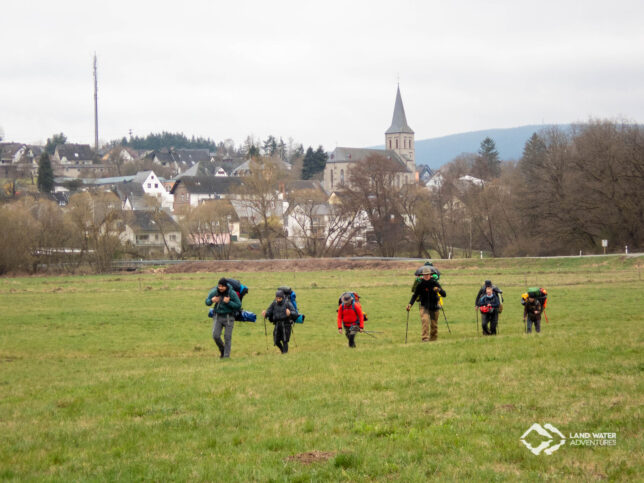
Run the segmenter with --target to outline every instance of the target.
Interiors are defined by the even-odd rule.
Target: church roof
[[[406,133],[414,134],[414,131],[408,126],[401,96],[399,86],[397,92],[393,116],[391,125],[384,134]]]
[[[396,162],[400,165],[402,171],[408,171],[406,160],[399,154],[393,150],[386,150],[371,148],[359,148],[337,147],[331,153],[326,163],[349,163],[361,161],[371,155],[377,155],[384,156]]]

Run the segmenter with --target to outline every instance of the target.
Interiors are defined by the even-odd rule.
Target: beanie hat
[[[285,295],[283,291],[281,290],[277,290],[275,296],[277,298],[284,298]]]
[[[228,284],[227,280],[225,279],[227,278],[222,278],[218,281],[218,285],[227,286]]]
[[[485,283],[485,287],[490,287],[492,286],[492,282],[490,280],[486,280]]]

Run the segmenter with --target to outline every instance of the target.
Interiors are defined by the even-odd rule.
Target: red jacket
[[[359,326],[362,330],[364,327],[364,317],[360,303],[354,302],[346,306],[344,303],[339,306],[338,311],[337,323],[338,329],[341,329],[343,324],[345,327],[349,327],[359,322]]]

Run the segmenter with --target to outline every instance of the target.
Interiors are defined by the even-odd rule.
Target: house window
[[[156,182],[154,186],[156,188],[158,188],[158,184]]]
[[[407,146],[407,140],[405,137],[404,142],[404,147],[406,150]]]
[[[332,169],[330,172],[330,180],[331,188],[333,188],[334,182],[334,172]]]
[[[146,233],[146,235],[138,235],[137,238],[137,242],[146,241],[147,241],[149,237]]]
[[[344,185],[344,170],[341,170],[340,173],[340,184],[343,185]]]
[[[159,240],[159,236],[160,235],[156,234],[154,236],[155,241],[158,241]]]
[[[391,149],[392,145],[391,139],[389,139],[389,149]]]
[[[147,186],[149,188],[151,188],[151,183],[148,183]]]
[[[169,236],[169,240],[172,241],[176,241],[177,237],[176,234],[170,234]]]

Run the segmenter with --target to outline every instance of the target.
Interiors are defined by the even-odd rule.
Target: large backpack
[[[291,287],[287,286],[281,286],[277,289],[282,291],[292,304],[294,309],[299,312],[298,309],[296,299],[296,293]],[[305,315],[301,314],[298,314],[299,316],[292,321],[299,324],[304,323]]]
[[[226,282],[230,285],[237,294],[241,302],[244,296],[249,292],[249,288],[242,283],[238,280],[230,278],[225,278]]]
[[[339,298],[338,303],[338,311],[342,304],[342,300],[345,294],[347,294],[351,295],[352,299],[352,308],[356,314],[356,318],[358,316],[357,311],[355,308],[355,303],[360,301],[360,296],[355,292],[343,292]],[[367,315],[363,309],[363,320],[366,321],[368,320]]]
[[[542,309],[545,309],[547,304],[547,290],[543,288],[537,287],[532,287],[528,289],[527,294],[532,297],[536,298],[540,302]]]
[[[281,290],[289,299],[291,303],[296,310],[298,309],[296,301],[296,294],[294,290],[292,290],[292,288],[288,286],[282,286],[277,288],[279,289],[277,290]]]
[[[440,271],[429,262],[426,262],[423,266],[419,267],[415,272],[415,279],[413,283],[411,288],[411,292],[414,293],[418,285],[422,280],[422,273],[421,273],[424,268],[429,267],[431,271],[432,275],[436,274],[438,278],[436,279],[440,279]]]

